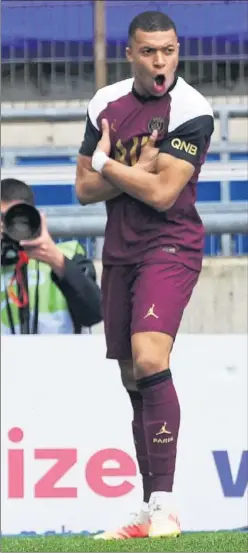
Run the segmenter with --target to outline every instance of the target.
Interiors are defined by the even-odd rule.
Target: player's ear
[[[126,56],[127,60],[131,63],[133,60],[131,47],[129,46],[127,46],[126,49]]]

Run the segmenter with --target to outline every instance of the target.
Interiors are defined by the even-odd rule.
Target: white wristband
[[[104,152],[100,151],[95,151],[92,158],[92,168],[96,171],[100,173],[101,173],[102,170],[106,162],[110,159]]]

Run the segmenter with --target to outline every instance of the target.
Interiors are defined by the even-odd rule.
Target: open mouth
[[[162,74],[158,74],[154,79],[154,88],[156,92],[163,92],[165,89],[165,76]]]
[[[165,76],[161,74],[162,75],[158,75],[155,77],[155,81],[158,86],[162,86],[164,84],[165,80]]]

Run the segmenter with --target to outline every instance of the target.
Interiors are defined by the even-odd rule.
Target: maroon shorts
[[[133,266],[107,266],[103,267],[102,282],[103,311],[107,350],[107,358],[125,360],[132,358],[131,347],[131,336],[136,333],[143,332],[160,332],[165,333],[175,338],[181,321],[184,310],[190,298],[200,273],[177,262],[155,263],[150,262]]]

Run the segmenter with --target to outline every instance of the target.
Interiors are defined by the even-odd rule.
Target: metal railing
[[[70,183],[73,185],[75,181],[75,175],[76,167],[75,163],[66,163],[61,165],[29,166],[8,165],[2,168],[2,178],[18,178],[25,181],[28,184],[36,186],[41,184],[46,185],[58,184],[61,185]],[[217,181],[244,181],[248,180],[248,165],[247,161],[234,161],[228,160],[225,162],[221,161],[212,161],[203,165],[199,179],[200,182]]]
[[[197,209],[202,218],[207,234],[210,235],[210,253],[216,255],[216,248],[213,235],[220,237],[221,242],[218,247],[219,251],[222,255],[229,256],[234,252],[242,253],[243,243],[242,235],[248,234],[248,202],[232,202],[197,202]],[[106,223],[106,213],[104,203],[82,207],[78,205],[71,206],[42,207],[43,211],[47,214],[49,230],[56,239],[71,238],[88,238],[96,237],[95,248],[95,257],[100,258],[102,249],[104,231]],[[2,178],[16,177],[36,187],[46,184],[63,186],[71,182],[72,186],[75,179],[75,167],[71,165],[56,167],[10,167],[2,169]],[[200,177],[200,182],[218,181],[232,179],[236,181],[248,181],[248,167],[246,162],[212,162],[204,165]],[[234,249],[232,234],[240,235],[235,238],[237,242]],[[88,243],[91,251],[93,244]]]
[[[103,205],[93,206],[44,207],[43,210],[47,217],[49,230],[54,237],[60,237],[71,238],[75,236],[82,237],[92,236],[96,237],[100,237],[104,236],[106,221],[106,213]],[[244,202],[236,203],[231,205],[227,204],[213,203],[210,204],[204,203],[198,203],[197,208],[198,212],[202,219],[207,234],[239,233],[248,234],[248,203]]]
[[[75,181],[76,167],[73,165],[54,166],[25,167],[21,166],[7,167],[3,168],[1,176],[3,178],[18,178],[31,185],[57,184],[64,185],[71,183],[73,185]],[[232,161],[225,163],[218,161],[214,161],[210,163],[206,163],[202,168],[199,179],[200,182],[217,181],[228,181],[232,180],[239,181],[244,181],[248,180],[248,164],[244,161]]]
[[[9,2],[3,0],[3,15],[2,78],[2,101],[34,101],[86,99],[94,93],[95,83],[93,6],[93,2],[78,0],[57,1],[52,3],[44,0],[37,5],[35,1],[27,2]],[[202,91],[208,90],[208,95],[225,94],[245,94],[248,75],[247,52],[247,38],[245,32],[245,1],[239,2],[234,14],[239,13],[240,20],[238,29],[235,20],[230,32],[224,24],[226,18],[230,18],[233,2],[194,2],[193,13],[189,1],[169,1],[165,3],[161,0],[156,3],[156,9],[166,10],[178,23],[181,30],[179,73],[191,84]],[[120,2],[106,3],[107,17],[111,27],[119,28],[123,19],[124,25],[119,35],[108,29],[106,36],[107,48],[107,78],[108,84],[129,77],[132,71],[125,57],[126,36],[129,20],[124,3]],[[193,18],[198,22],[203,36],[197,37],[192,25]],[[219,29],[213,29],[218,18],[221,22]],[[207,24],[207,33],[203,22],[211,20],[212,24]],[[222,18],[217,14],[223,9]],[[142,9],[147,9],[142,2]]]

